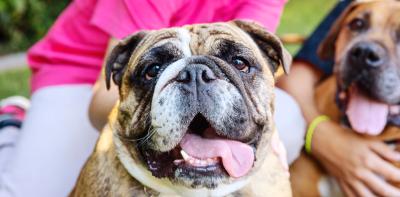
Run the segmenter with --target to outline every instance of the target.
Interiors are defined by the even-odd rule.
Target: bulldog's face
[[[273,73],[281,63],[287,70],[290,63],[290,57],[276,37],[267,32],[260,26],[250,22],[236,21],[227,23],[203,24],[138,33],[123,40],[113,51],[108,61],[106,72],[108,84],[111,76],[120,89],[120,100],[117,119],[114,125],[114,129],[135,160],[140,161],[153,176],[160,178],[167,178],[177,184],[192,188],[204,187],[215,188],[220,184],[234,181],[247,176],[259,166],[265,156],[267,143],[274,128],[273,119],[273,92],[274,82]]]
[[[348,108],[346,112],[357,131],[362,130],[361,133],[377,134],[382,130],[386,123],[387,116],[393,108],[397,108],[400,103],[400,1],[392,0],[375,0],[371,1],[362,1],[352,4],[335,23],[324,43],[321,46],[319,51],[322,57],[334,58],[336,64],[335,71],[338,77],[338,83],[341,93],[340,97],[347,102]],[[367,125],[361,122],[372,122],[377,123],[373,125]],[[364,116],[365,113],[374,114],[369,117]],[[367,112],[367,108],[372,109]]]

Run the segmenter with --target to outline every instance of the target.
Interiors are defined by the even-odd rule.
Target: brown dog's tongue
[[[181,148],[187,153],[191,156],[196,158],[203,159],[218,157],[222,158],[222,162],[225,169],[231,177],[238,178],[247,174],[250,170],[253,164],[254,160],[254,153],[252,147],[244,143],[237,141],[222,139],[211,139],[203,138],[197,135],[191,134],[186,134],[180,143]]]
[[[350,89],[350,96],[346,114],[348,118],[353,129],[354,130],[360,133],[371,135],[376,135],[380,134],[383,130],[386,124],[389,111],[389,106],[386,104],[372,100],[361,94],[355,87]]]

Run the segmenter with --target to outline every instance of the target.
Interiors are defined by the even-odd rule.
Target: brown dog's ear
[[[284,47],[282,43],[278,37],[268,31],[262,26],[254,22],[247,21],[241,20],[233,20],[232,23],[247,33],[253,39],[265,56],[269,57],[271,60],[276,61],[276,65],[272,65],[272,71],[275,73],[280,65],[282,66],[286,74],[290,73],[289,72],[292,61],[292,57],[288,51]]]
[[[349,5],[342,13],[336,21],[335,21],[326,37],[324,39],[319,46],[317,53],[321,59],[333,59],[335,55],[335,45],[338,35],[344,24],[346,17],[347,16],[363,2],[361,1],[355,1]]]
[[[119,42],[112,50],[107,60],[105,67],[106,86],[108,90],[110,88],[110,84],[111,76],[115,84],[119,86],[121,85],[122,77],[126,67],[133,52],[143,38],[147,35],[147,31],[141,31],[132,35],[128,36]]]

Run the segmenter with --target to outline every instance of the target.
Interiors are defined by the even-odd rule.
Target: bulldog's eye
[[[232,64],[234,65],[236,69],[240,70],[240,71],[248,73],[250,70],[249,64],[248,61],[241,57],[234,57],[232,60]]]
[[[354,19],[349,23],[349,26],[350,30],[355,31],[359,31],[364,30],[367,26],[367,24],[365,20],[358,18]]]
[[[157,76],[160,71],[161,67],[159,64],[153,64],[151,65],[146,68],[145,75],[146,80],[150,80]]]

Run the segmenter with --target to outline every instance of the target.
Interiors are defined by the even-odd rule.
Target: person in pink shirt
[[[72,188],[85,161],[93,149],[98,133],[91,123],[98,129],[103,127],[108,113],[116,98],[115,89],[109,92],[105,92],[104,83],[100,77],[99,82],[93,87],[100,74],[101,69],[107,50],[114,46],[117,40],[143,29],[150,30],[196,23],[203,23],[225,21],[236,19],[253,20],[265,26],[269,31],[274,32],[278,25],[286,0],[165,0],[161,1],[153,0],[75,0],[64,10],[46,36],[32,47],[28,52],[28,62],[32,71],[31,86],[32,91],[31,104],[21,128],[11,126],[0,129],[0,134],[10,132],[18,133],[18,137],[14,137],[9,141],[14,144],[8,152],[13,152],[1,163],[2,152],[0,148],[0,196],[66,196]],[[292,99],[277,89],[279,95],[284,98],[278,99],[295,109],[299,108]],[[292,116],[293,121],[300,122],[295,128],[305,127],[305,123],[299,109],[296,114]],[[302,139],[304,131],[289,131]],[[299,144],[294,152],[299,151],[303,144]],[[289,160],[293,160],[294,156],[289,156]],[[91,122],[88,115],[90,105],[90,114]],[[292,130],[284,127],[282,130]]]

